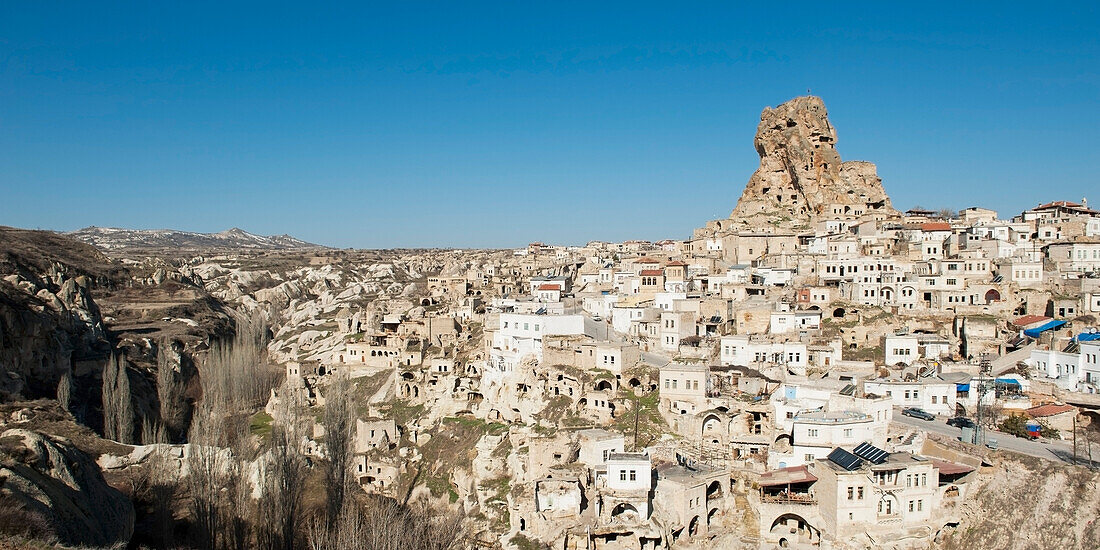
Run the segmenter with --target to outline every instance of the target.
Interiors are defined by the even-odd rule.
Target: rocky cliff
[[[764,108],[754,142],[761,161],[731,215],[731,219],[752,224],[795,225],[827,219],[853,219],[873,214],[890,215],[896,214],[872,163],[859,161],[842,162],[836,148],[837,134],[829,119],[823,102],[819,97],[808,96],[796,98],[774,108]]]
[[[106,355],[110,347],[99,308],[92,298],[91,288],[96,285],[107,285],[119,274],[110,267],[105,258],[93,248],[47,232],[37,232],[0,228],[0,365],[6,372],[0,379],[0,392],[35,397],[52,397],[62,373],[75,369],[75,364],[87,358]]]
[[[26,429],[9,429],[0,434],[0,501],[9,520],[22,522],[39,537],[52,538],[65,544],[104,546],[129,541],[133,533],[135,513],[130,499],[106,483],[95,461],[68,441]],[[19,526],[7,525],[4,530],[11,531]]]
[[[977,479],[974,497],[968,499],[963,506],[962,521],[953,532],[946,533],[933,547],[945,550],[961,550],[975,548],[996,548],[1008,550],[1036,550],[1054,548],[1100,548],[1100,494],[1096,490],[1100,482],[1100,474],[1096,470],[1004,452],[995,453],[994,465]]]

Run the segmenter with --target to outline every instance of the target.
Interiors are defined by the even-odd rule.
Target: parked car
[[[928,421],[933,421],[936,417],[932,414],[919,408],[912,407],[910,408],[906,408],[901,411],[903,415]]]
[[[974,428],[975,424],[974,421],[966,417],[959,416],[950,419],[945,423],[949,426],[964,428]]]
[[[989,438],[986,442],[986,447],[987,447],[994,450],[998,449],[999,445],[998,440],[994,438]]]
[[[602,321],[602,317],[598,314],[592,316],[592,320],[598,322]]]

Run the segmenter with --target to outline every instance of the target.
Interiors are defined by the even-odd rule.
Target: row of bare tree
[[[195,410],[190,427],[187,487],[193,546],[206,550],[323,548],[335,550],[381,549],[442,550],[464,548],[464,513],[440,511],[424,503],[400,504],[393,500],[369,497],[356,485],[352,472],[355,408],[347,375],[339,373],[325,391],[323,423],[325,461],[307,455],[305,445],[312,431],[312,417],[305,417],[296,392],[282,390],[269,435],[255,438],[249,431],[249,418],[268,401],[274,380],[264,366],[263,337],[267,329],[259,323],[249,323],[229,345],[213,348],[202,370],[202,397]]]

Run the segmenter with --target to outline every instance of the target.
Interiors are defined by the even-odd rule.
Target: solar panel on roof
[[[854,452],[855,455],[868,461],[874,464],[882,464],[890,454],[866,442],[863,442],[855,447]]]
[[[994,277],[992,281],[994,283],[1000,283],[1003,281],[1003,277],[1002,275],[998,275]]]
[[[848,471],[853,471],[860,468],[862,465],[862,460],[858,457],[841,448],[837,447],[828,455],[828,459],[834,463]]]
[[[840,390],[840,395],[850,396],[854,394],[856,390],[856,386],[852,384],[848,384]]]

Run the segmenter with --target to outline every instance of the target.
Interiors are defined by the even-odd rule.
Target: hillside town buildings
[[[1041,204],[1009,219],[979,206],[949,216],[917,208],[894,211],[869,163],[839,163],[838,171],[821,166],[800,195],[768,172],[757,172],[732,217],[709,222],[686,239],[560,246],[536,243],[427,275],[429,297],[394,303],[382,310],[341,310],[335,322],[346,338],[317,369],[346,369],[359,377],[383,376],[376,400],[397,399],[401,407],[370,405],[371,418],[356,425],[360,478],[369,491],[390,492],[404,475],[392,447],[424,437],[416,419],[394,417],[407,409],[455,425],[493,426],[467,451],[474,477],[440,474],[430,494],[470,499],[502,523],[496,540],[508,548],[527,540],[567,549],[649,549],[744,532],[749,517],[751,539],[766,547],[923,547],[956,524],[987,445],[956,426],[957,448],[935,442],[920,425],[904,422],[917,409],[931,416],[928,427],[958,416],[976,419],[983,407],[981,438],[989,438],[1003,419],[1016,414],[1045,429],[1046,437],[1073,438],[1079,411],[1100,388],[1100,213],[1070,200]],[[831,127],[805,138],[831,149]],[[815,124],[811,115],[793,112],[793,128]],[[763,171],[772,144],[761,145]]]

